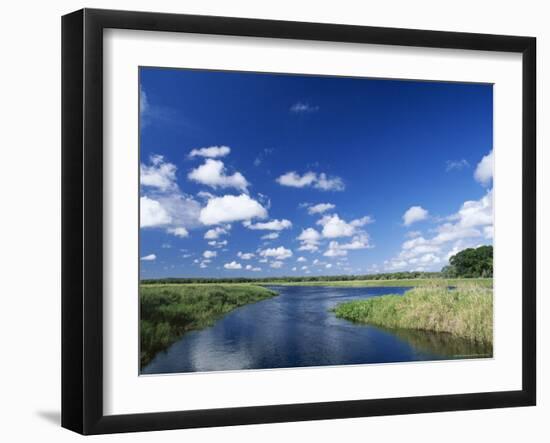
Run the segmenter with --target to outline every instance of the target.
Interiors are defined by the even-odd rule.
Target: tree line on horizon
[[[287,282],[347,281],[362,280],[391,280],[414,279],[461,278],[493,278],[493,246],[488,245],[475,248],[467,248],[450,257],[449,264],[440,271],[429,272],[421,271],[407,271],[388,273],[342,275],[318,276],[290,276],[253,278],[249,277],[190,277],[186,278],[170,277],[154,279],[142,279],[141,284],[192,283],[244,283]]]

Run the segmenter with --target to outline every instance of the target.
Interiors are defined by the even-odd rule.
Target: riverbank
[[[215,321],[236,308],[275,296],[277,293],[264,287],[248,284],[196,284],[160,285],[140,285],[140,363],[142,367],[152,360],[157,353],[165,349],[181,337],[183,333],[191,330],[204,328],[212,325]]]
[[[449,289],[445,286],[420,287],[409,290],[402,296],[398,295],[387,295],[363,300],[359,300],[340,304],[334,310],[337,317],[355,322],[370,324],[392,329],[407,329],[449,333],[454,336],[481,343],[492,344],[493,336],[493,290],[478,284],[467,284],[461,283],[454,289]]]

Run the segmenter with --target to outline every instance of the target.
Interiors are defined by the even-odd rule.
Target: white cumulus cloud
[[[367,216],[347,222],[339,217],[337,213],[332,215],[325,215],[316,223],[322,226],[322,233],[323,237],[328,238],[348,237],[357,233],[359,228],[367,224],[372,222],[371,217]]]
[[[213,258],[217,256],[217,252],[216,251],[206,250],[203,253],[203,257],[207,259]]]
[[[346,243],[341,243],[337,241],[331,241],[328,248],[323,255],[329,257],[339,257],[346,256],[349,250],[353,250],[366,249],[370,247],[368,235],[365,233],[360,233],[352,238],[352,240]]]
[[[212,225],[244,220],[249,220],[253,218],[264,218],[268,215],[266,209],[258,202],[245,194],[238,195],[240,196],[227,195],[220,197],[215,197],[210,199],[205,207],[200,210],[199,220],[206,225]]]
[[[208,241],[208,244],[213,247],[220,248],[226,246],[227,246],[228,242],[227,240],[220,241],[216,240],[210,240],[212,241]]]
[[[170,215],[160,203],[160,202],[146,196],[142,196],[140,199],[140,227],[144,228],[162,226],[170,224],[172,220]]]
[[[336,214],[330,216],[325,216],[320,220],[316,223],[323,227],[322,232],[323,236],[327,238],[332,238],[350,236],[355,232],[355,228],[350,224],[347,223],[343,220]]]
[[[324,173],[320,173],[314,186],[315,188],[327,191],[344,191],[345,187],[343,180],[339,177],[330,177]]]
[[[330,203],[318,203],[320,204],[313,205],[308,207],[308,213],[312,215],[322,213],[335,208],[335,205]]]
[[[316,173],[311,171],[307,172],[302,175],[298,174],[296,171],[290,171],[280,176],[276,180],[280,185],[299,188],[308,187],[310,186],[319,189],[327,191],[343,191],[345,187],[343,180],[338,176],[330,177],[325,173]]]
[[[315,252],[319,249],[319,245],[321,237],[321,234],[313,228],[309,228],[302,230],[301,234],[296,238],[302,243],[298,250],[303,251]]]
[[[161,191],[167,191],[176,187],[176,166],[173,164],[165,161],[163,156],[159,155],[152,155],[150,158],[150,165],[140,164],[140,184],[143,186],[155,188]]]
[[[472,227],[492,224],[493,220],[493,192],[491,188],[480,200],[465,201],[458,212],[447,219],[458,222],[457,224],[461,227]]]
[[[155,254],[151,254],[141,257],[141,260],[144,261],[153,261],[157,258]]]
[[[240,251],[237,254],[238,257],[244,260],[249,260],[255,257],[255,254],[253,253],[244,253]]]
[[[194,149],[189,153],[190,157],[194,157],[198,156],[203,157],[214,158],[223,157],[229,154],[231,151],[230,147],[226,146],[209,146],[211,147],[206,147]]]
[[[493,155],[493,149],[491,152],[482,158],[482,159],[478,164],[474,173],[474,177],[477,181],[483,185],[489,185],[493,177],[494,160]]]
[[[276,248],[270,248],[258,251],[260,256],[266,258],[273,258],[277,260],[283,260],[292,256],[293,254],[291,250],[281,246]]]
[[[177,227],[167,228],[167,232],[177,237],[184,238],[188,237],[190,235],[189,234],[188,230],[184,227],[179,226],[181,227]]]
[[[307,251],[312,253],[315,252],[319,250],[319,246],[317,244],[311,243],[302,243],[300,247],[297,249],[300,251]]]
[[[266,230],[279,231],[290,228],[292,227],[292,223],[286,219],[279,220],[275,219],[267,222],[262,222],[252,223],[248,221],[243,222],[243,225],[249,229],[254,230]]]
[[[222,235],[223,235],[227,234],[229,229],[230,229],[230,225],[225,226],[227,227],[217,227],[210,229],[205,233],[204,238],[205,239],[212,240],[217,239]]]
[[[321,236],[318,231],[312,228],[308,228],[303,230],[301,234],[297,237],[298,240],[309,243],[316,243],[320,240]]]
[[[233,270],[237,270],[242,269],[242,265],[239,263],[235,261],[232,261],[232,262],[224,264],[224,268],[226,269]]]
[[[403,223],[405,226],[409,226],[414,223],[420,221],[427,219],[429,215],[428,211],[420,206],[412,206],[404,213],[402,217],[403,219]]]
[[[205,163],[192,170],[188,175],[189,179],[198,183],[206,185],[215,188],[234,188],[246,192],[249,184],[245,178],[239,171],[231,175],[227,175],[225,166],[223,162],[219,160],[215,160],[208,158]]]
[[[283,174],[275,180],[280,184],[284,186],[295,187],[300,188],[312,185],[316,181],[317,175],[313,172],[308,172],[301,176],[294,171]]]

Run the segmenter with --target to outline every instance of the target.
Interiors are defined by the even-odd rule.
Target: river
[[[362,287],[272,286],[278,296],[239,308],[231,312],[210,327],[202,330],[189,332],[165,351],[161,352],[142,370],[142,374],[152,374],[278,368],[419,361],[464,358],[490,357],[492,351],[468,341],[454,338],[448,335],[406,330],[386,330],[368,325],[355,324],[346,320],[336,318],[331,308],[343,302],[389,294],[402,294],[409,288],[399,287]]]

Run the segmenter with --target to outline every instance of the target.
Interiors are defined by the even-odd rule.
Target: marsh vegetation
[[[482,344],[492,345],[493,335],[493,292],[491,288],[474,283],[457,282],[454,288],[439,284],[434,284],[410,289],[403,295],[388,295],[362,300],[358,300],[340,304],[334,310],[337,317],[356,322],[393,329],[406,330],[418,330],[443,333]]]

